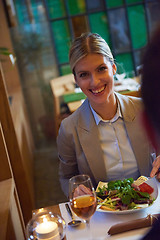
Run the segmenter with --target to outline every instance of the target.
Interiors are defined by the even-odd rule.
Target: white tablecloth
[[[111,236],[109,236],[107,232],[111,226],[116,224],[117,223],[128,221],[136,219],[145,217],[149,214],[153,214],[160,213],[160,183],[157,183],[159,191],[158,197],[157,199],[152,206],[135,213],[134,212],[130,214],[124,214],[118,215],[120,214],[111,213],[95,212],[95,213],[92,217],[90,223],[90,229],[92,237],[93,240],[107,240],[105,239],[114,240],[136,240],[141,239],[141,238],[149,229],[150,228],[145,228],[126,232],[124,233],[118,234]],[[72,228],[68,226],[66,228],[66,236],[67,240],[88,240],[89,238],[88,233],[86,229],[85,223],[84,223],[79,226],[75,228]],[[65,203],[59,204],[59,205],[62,216],[66,222],[66,225],[70,220],[71,222],[71,218],[65,208]]]

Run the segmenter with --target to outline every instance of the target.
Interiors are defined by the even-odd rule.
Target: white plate
[[[135,213],[143,210],[153,205],[155,202],[158,196],[158,189],[157,185],[156,180],[155,178],[151,178],[145,182],[147,183],[147,184],[151,186],[154,190],[152,194],[151,195],[154,200],[155,198],[155,201],[149,206],[137,209],[126,210],[118,211],[109,211],[98,208],[96,211],[101,212],[109,213],[114,214],[126,214]],[[96,192],[98,191],[98,187],[101,187],[105,185],[106,186],[109,184],[105,182],[99,182],[97,188],[96,187]]]

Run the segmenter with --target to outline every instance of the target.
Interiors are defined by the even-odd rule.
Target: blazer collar
[[[83,103],[80,108],[81,110],[79,115],[78,124],[79,127],[86,130],[87,131],[91,131],[94,126],[95,128],[95,120],[89,104],[89,100],[87,98]],[[135,119],[136,115],[134,107],[134,105],[131,100],[127,97],[121,94],[115,92],[115,95],[117,99],[119,102],[122,115],[125,121],[131,122]]]
[[[93,130],[91,129],[95,127],[95,122],[91,109],[89,104],[89,100],[87,99],[86,99],[83,104],[82,104],[80,108],[80,112],[78,122],[78,127],[85,130],[86,131],[90,132],[91,131]]]
[[[134,105],[130,99],[124,95],[120,94],[115,92],[116,97],[120,104],[121,112],[123,117],[125,121],[131,122],[135,119],[136,115],[134,107]]]

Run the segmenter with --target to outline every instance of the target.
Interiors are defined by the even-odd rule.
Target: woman
[[[61,185],[65,194],[68,195],[68,179],[75,175],[84,173],[90,176],[95,187],[99,181],[109,181],[115,179],[122,179],[130,177],[136,178],[142,175],[148,176],[151,170],[153,158],[155,157],[140,125],[138,116],[142,107],[141,99],[122,95],[114,92],[114,76],[116,72],[116,66],[112,54],[108,45],[98,34],[88,33],[84,33],[73,42],[69,55],[70,65],[76,82],[87,97],[83,104],[71,115],[62,121],[57,139],[58,152],[60,161],[60,170],[59,170]]]

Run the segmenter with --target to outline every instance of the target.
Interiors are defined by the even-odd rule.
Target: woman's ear
[[[112,66],[113,75],[115,75],[117,70],[116,64],[114,62]]]
[[[155,149],[157,152],[158,148],[158,141],[156,135],[157,135],[155,131],[155,129],[150,120],[145,110],[144,109],[141,115],[142,124],[145,130],[148,137],[148,138]]]

